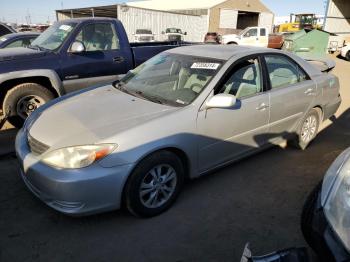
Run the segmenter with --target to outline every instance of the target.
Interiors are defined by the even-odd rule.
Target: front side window
[[[258,35],[257,33],[257,29],[255,28],[251,28],[253,29],[248,30],[244,36],[247,37],[254,37]]]
[[[236,65],[233,69],[232,74],[223,86],[218,93],[223,93],[230,94],[235,96],[239,99],[246,97],[252,96],[261,92],[262,92],[261,73],[261,69],[258,58],[254,59],[248,59],[241,62]]]
[[[260,35],[262,36],[266,36],[266,29],[265,28],[261,28],[260,31]]]
[[[97,23],[95,24],[90,24],[85,26],[80,32],[76,38],[76,41],[79,41],[83,43],[85,47],[85,51],[89,52],[90,51],[100,51],[115,50],[119,49],[119,40],[111,23]]]
[[[67,38],[70,34],[77,24],[75,23],[67,23],[61,22],[63,23],[56,23],[50,27],[37,38],[32,42],[32,46],[50,50],[55,50],[59,48]]]
[[[154,57],[127,74],[116,87],[125,92],[158,103],[176,106],[184,106],[189,104],[194,101],[220,69],[223,61],[209,58],[196,57],[185,55],[163,53]]]
[[[279,55],[269,55],[265,57],[267,67],[272,89],[280,88],[295,84],[299,82],[307,80],[307,76],[299,66],[286,57]]]

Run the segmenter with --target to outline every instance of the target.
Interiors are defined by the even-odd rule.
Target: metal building
[[[137,29],[151,29],[155,35],[157,40],[162,40],[162,32],[167,28],[173,27],[180,28],[183,32],[187,32],[184,40],[197,42],[202,41],[206,32],[217,32],[221,34],[235,33],[249,26],[267,26],[272,30],[274,15],[260,0],[156,0],[150,0],[144,1],[140,1],[133,1],[126,4],[83,8],[59,10],[56,11],[57,20],[72,18],[95,16],[98,17],[111,17],[118,18],[124,25],[130,41],[133,41],[133,35]]]
[[[244,29],[249,26],[266,26],[272,29],[274,17],[274,14],[259,0],[175,0],[171,1],[157,0],[147,0],[141,1],[129,2],[128,5],[145,8],[176,12],[189,14],[207,16],[206,25],[207,31],[221,33],[219,34],[235,33],[240,30]]]
[[[325,30],[346,37],[350,38],[350,1],[348,0],[328,0],[325,20],[324,27]]]
[[[206,26],[207,20],[206,16],[187,14],[182,14],[175,12],[148,9],[124,5],[109,5],[111,6],[106,6],[82,8],[60,10],[56,10],[56,16],[59,21],[64,19],[86,17],[109,17],[118,18],[123,24],[127,33],[128,37],[131,42],[134,40],[133,35],[136,31],[136,29],[151,29],[155,37],[156,40],[163,40],[162,32],[167,28],[173,27],[180,28],[188,34],[183,39],[187,41],[196,41],[194,42],[202,41],[207,29]]]

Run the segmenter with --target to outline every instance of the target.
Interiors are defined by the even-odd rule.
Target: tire
[[[322,180],[313,190],[309,195],[306,200],[303,207],[301,217],[301,230],[305,240],[318,256],[321,262],[330,262],[335,261],[328,247],[321,234],[315,231],[312,226],[314,218],[314,214],[318,212],[322,212],[322,210],[318,211],[316,210],[317,206],[317,202],[322,188]]]
[[[181,161],[174,153],[167,151],[159,151],[143,159],[136,167],[129,178],[125,187],[124,194],[125,203],[128,210],[134,215],[140,217],[150,217],[158,215],[165,211],[174,203],[182,188],[184,181],[184,169]],[[165,196],[162,191],[162,185],[161,178],[166,179],[166,173],[172,169],[175,173],[176,178],[164,183],[167,187],[173,189],[172,193],[167,197],[163,197]],[[142,197],[141,195],[141,190],[145,193]],[[145,189],[140,188],[143,184]],[[156,201],[149,201],[150,199],[154,199]],[[161,166],[160,170],[156,168]],[[173,177],[173,175],[169,175],[168,177]],[[156,170],[161,171],[155,173]],[[157,175],[161,172],[161,176]],[[155,196],[154,198],[150,196]]]
[[[238,44],[234,42],[231,42],[227,43],[227,45],[236,45]]]
[[[23,124],[27,116],[33,111],[40,106],[46,103],[54,98],[54,96],[48,89],[41,85],[34,83],[24,83],[16,86],[9,90],[6,95],[3,101],[2,107],[3,113],[10,112],[8,120],[12,125],[18,128],[22,127]]]
[[[296,134],[296,137],[292,140],[290,141],[293,146],[300,149],[305,150],[312,141],[316,136],[318,132],[319,127],[321,118],[321,114],[319,109],[313,108],[306,115],[301,122]],[[310,124],[311,122],[312,119],[312,126],[315,125],[313,130],[311,136],[305,136],[304,128],[308,121]],[[311,130],[311,125],[310,128]],[[308,130],[311,132],[309,129]]]
[[[350,61],[350,52],[349,50],[346,54],[346,58],[345,56],[346,60]]]

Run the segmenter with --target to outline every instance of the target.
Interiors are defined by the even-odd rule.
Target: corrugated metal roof
[[[143,8],[146,8],[160,10],[181,10],[202,9],[208,9],[223,2],[225,2],[225,0],[173,0],[169,1],[163,0],[144,0],[146,1],[142,1],[128,2],[127,5]]]

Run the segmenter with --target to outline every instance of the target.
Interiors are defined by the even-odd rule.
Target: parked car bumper
[[[341,50],[341,56],[345,58],[347,53],[350,49],[347,47],[343,47]]]
[[[31,192],[48,205],[56,210],[69,215],[87,215],[120,208],[123,188],[127,178],[132,168],[131,164],[107,168],[101,166],[97,163],[85,168],[77,169],[56,169],[45,164],[35,155],[31,153],[27,141],[27,134],[21,128],[16,138],[16,152],[20,167],[21,176],[24,182]]]
[[[334,261],[338,262],[339,261],[350,261],[350,255],[345,248],[343,244],[339,238],[333,230],[331,226],[327,220],[321,205],[321,191],[319,191],[316,201],[314,201],[312,208],[312,217],[311,226],[313,233],[313,235],[321,237],[327,248],[329,252],[332,256]]]

